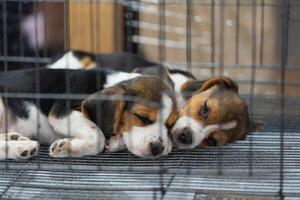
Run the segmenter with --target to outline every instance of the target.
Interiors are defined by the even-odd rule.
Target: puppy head
[[[184,107],[180,110],[179,117],[171,132],[175,145],[180,149],[191,149],[200,146],[204,147],[211,146],[220,146],[237,140],[244,139],[248,133],[258,130],[263,125],[256,122],[250,122],[247,109],[247,106],[245,102],[238,93],[238,87],[229,77],[214,77],[202,83],[200,89],[196,90],[190,97]]]
[[[150,75],[157,76],[164,80],[171,88],[174,88],[174,84],[170,77],[170,72],[168,68],[160,65],[152,65],[154,66],[143,67],[139,67],[134,69],[132,72],[141,74],[146,75]]]
[[[111,127],[112,135],[121,135],[125,144],[129,151],[138,156],[146,158],[154,158],[159,156],[168,154],[172,148],[172,141],[168,134],[170,127],[176,122],[176,103],[169,87],[166,83],[155,76],[141,76],[131,80],[103,90],[97,95],[116,95],[121,99],[116,101],[106,101],[102,110],[103,118],[109,118],[110,113],[112,117],[111,123],[107,122],[99,128],[109,124]],[[91,116],[90,111],[98,109],[93,104],[94,98],[89,98],[84,101],[82,107],[85,113]],[[110,110],[105,110],[105,108],[110,108]]]

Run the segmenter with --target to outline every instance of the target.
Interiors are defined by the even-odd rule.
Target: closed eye
[[[143,124],[148,125],[152,124],[154,122],[152,121],[147,117],[143,116],[142,116],[138,114],[134,113],[134,114],[138,119],[139,117],[139,119]]]

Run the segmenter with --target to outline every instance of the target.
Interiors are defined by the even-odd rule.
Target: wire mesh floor
[[[106,153],[82,158],[54,159],[48,156],[47,148],[43,147],[38,157],[28,161],[0,161],[0,198],[33,199],[159,199],[221,199],[225,197],[229,199],[276,199],[281,185],[286,199],[300,199],[300,193],[300,120],[300,101],[296,98],[285,98],[285,108],[283,158],[283,182],[280,181],[280,121],[280,100],[276,98],[256,97],[253,103],[254,118],[264,121],[266,125],[264,131],[249,135],[247,140],[219,148],[199,149],[191,151],[174,151],[169,155],[157,160],[147,160],[133,156],[127,152],[123,152],[110,154]]]

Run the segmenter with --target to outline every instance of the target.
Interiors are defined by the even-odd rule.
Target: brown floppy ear
[[[200,92],[202,92],[206,90],[215,85],[219,85],[226,88],[231,89],[236,92],[238,92],[238,86],[233,80],[228,77],[224,76],[220,77],[213,77],[205,81],[200,90]]]
[[[263,122],[255,121],[250,120],[248,123],[248,130],[249,134],[251,132],[255,132],[263,129],[264,125],[264,124]]]
[[[117,107],[114,117],[113,132],[114,135],[116,135],[120,133],[120,130],[123,124],[122,118],[126,107],[126,102],[123,100],[122,100]]]
[[[85,100],[81,103],[81,110],[87,118],[88,118],[98,125],[99,125],[104,129],[103,132],[109,132],[114,135],[119,133],[120,126],[122,125],[122,118],[126,105],[126,103],[124,99],[125,89],[119,86],[113,86],[91,95]]]
[[[188,99],[192,97],[194,93],[195,92],[199,90],[202,86],[204,82],[202,81],[194,80],[190,80],[186,82],[182,85],[181,90],[181,92],[185,99]]]

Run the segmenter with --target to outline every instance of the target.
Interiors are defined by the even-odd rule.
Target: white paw
[[[9,132],[11,133],[1,134],[0,135],[0,140],[15,141],[30,141],[30,139],[21,135],[21,134],[14,132]]]
[[[29,159],[36,155],[38,153],[39,147],[39,143],[35,141],[17,141],[16,144],[15,149],[10,149],[11,152],[14,153],[16,159]]]
[[[107,143],[105,147],[105,152],[109,152],[108,153],[119,151],[125,149],[126,147],[123,141],[123,138],[118,136],[114,136],[110,138]]]
[[[71,140],[69,139],[60,139],[58,140],[57,140],[50,146],[49,151],[50,156],[55,157],[68,157],[72,156],[71,145]]]

